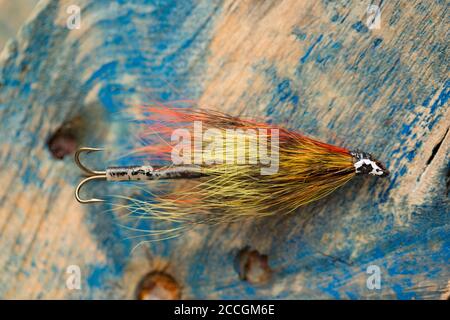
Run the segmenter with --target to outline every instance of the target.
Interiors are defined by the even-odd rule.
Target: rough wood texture
[[[0,0],[0,49],[4,49],[3,48],[7,40],[12,37],[16,34],[20,27],[26,20],[35,5],[37,4],[38,0],[17,0],[13,1],[7,0]]]
[[[142,275],[154,270],[164,270],[182,285],[182,298],[439,298],[445,295],[450,278],[449,257],[450,222],[449,217],[449,107],[448,4],[444,1],[381,1],[381,29],[369,30],[366,25],[368,1],[308,1],[304,0],[266,1],[143,1],[78,0],[82,10],[81,30],[66,29],[67,7],[73,1],[41,1],[15,40],[9,42],[0,58],[0,298],[132,298]],[[201,227],[180,239],[141,246],[132,251],[138,240],[126,239],[114,216],[98,205],[82,206],[74,201],[73,190],[80,177],[71,157],[56,161],[45,146],[48,139],[64,122],[75,120],[77,145],[123,148],[127,141],[125,124],[113,120],[120,109],[149,100],[197,99],[203,105],[246,116],[264,116],[327,142],[363,149],[385,160],[393,175],[387,180],[359,178],[331,196],[292,215],[221,227]],[[235,261],[238,252],[247,245],[267,256],[273,275],[270,283],[258,287],[240,279]],[[82,290],[66,289],[66,267],[79,264],[82,274]],[[368,290],[366,269],[370,264],[381,267],[381,290]],[[129,187],[103,185],[94,192],[118,191],[125,194]]]

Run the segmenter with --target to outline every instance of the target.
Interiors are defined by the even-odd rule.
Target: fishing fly
[[[76,188],[75,197],[81,203],[93,203],[105,201],[97,198],[83,199],[80,195],[81,186],[92,180],[123,181],[144,181],[179,180],[175,188],[163,194],[151,193],[148,199],[127,198],[127,209],[145,218],[184,225],[203,223],[234,222],[240,219],[290,213],[302,206],[325,197],[358,175],[368,175],[385,178],[389,173],[385,166],[370,154],[359,150],[353,151],[318,141],[282,127],[262,122],[247,120],[210,110],[153,106],[143,106],[141,111],[144,129],[141,134],[143,145],[133,151],[138,158],[164,163],[158,166],[140,165],[121,167],[110,167],[103,171],[90,170],[80,162],[80,154],[103,150],[96,148],[80,148],[75,155],[75,162],[87,176]],[[160,236],[164,231],[154,232]],[[180,226],[177,231],[186,227]]]

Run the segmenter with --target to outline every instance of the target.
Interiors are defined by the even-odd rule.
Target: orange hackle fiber
[[[193,122],[199,122],[202,126],[202,132],[213,129],[226,135],[227,130],[233,129],[237,139],[242,138],[246,143],[223,141],[219,143],[218,153],[223,155],[225,159],[240,153],[248,160],[253,151],[250,147],[251,137],[247,133],[252,131],[265,133],[262,138],[267,139],[267,147],[274,145],[273,129],[278,132],[278,143],[272,151],[276,151],[278,155],[277,170],[270,174],[261,174],[261,170],[265,165],[261,163],[238,163],[238,161],[215,161],[217,155],[205,154],[205,149],[199,150],[195,142],[200,138],[192,137],[191,161],[200,153],[203,161],[199,166],[204,176],[187,184],[178,184],[177,187],[165,194],[152,195],[151,201],[145,201],[128,198],[130,212],[140,212],[140,217],[165,222],[173,222],[193,224],[200,223],[216,223],[233,221],[243,218],[252,218],[278,214],[288,214],[302,206],[324,197],[343,185],[355,176],[354,159],[349,150],[324,143],[280,127],[262,122],[246,120],[231,116],[215,111],[185,108],[175,108],[156,105],[141,107],[142,120],[146,123],[141,138],[147,143],[135,151],[138,156],[163,159],[170,161],[174,145],[169,137],[175,129],[184,128],[194,135]],[[173,229],[153,232],[159,236],[172,234]],[[175,229],[177,233],[186,227],[182,226]]]

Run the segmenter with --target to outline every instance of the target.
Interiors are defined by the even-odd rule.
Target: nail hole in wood
[[[62,124],[50,137],[47,142],[47,146],[54,159],[62,160],[65,156],[70,155],[74,153],[78,147],[78,129],[80,126],[81,120],[78,117]]]
[[[273,272],[269,265],[268,260],[268,256],[264,254],[260,254],[257,250],[253,250],[248,247],[246,247],[239,252],[237,258],[239,275],[240,279],[256,285],[260,285],[268,283],[270,281]]]
[[[140,300],[176,300],[181,298],[181,290],[179,285],[175,279],[170,275],[164,272],[157,271],[153,271],[144,276],[138,285],[136,289],[136,298]]]

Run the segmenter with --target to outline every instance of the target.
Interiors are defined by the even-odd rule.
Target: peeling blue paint
[[[86,279],[88,285],[92,288],[101,288],[105,286],[105,282],[107,281],[107,276],[110,272],[110,268],[107,266],[100,265],[98,266],[94,266],[90,271],[90,273]]]
[[[323,37],[322,33],[316,40],[306,51],[304,55],[300,58],[300,62],[303,64],[304,64],[310,55],[316,45],[322,41]]]
[[[368,28],[363,22],[359,21],[352,25],[352,29],[353,29],[359,33],[367,33],[369,29]]]
[[[447,79],[444,86],[435,102],[432,104],[430,113],[433,113],[437,110],[435,109],[442,107],[447,104],[450,93],[450,79]]]
[[[381,38],[376,38],[373,42],[373,47],[376,48],[383,42],[383,39]]]
[[[307,36],[308,35],[299,28],[300,27],[295,27],[292,32],[295,35],[296,39],[302,41],[306,40]]]

